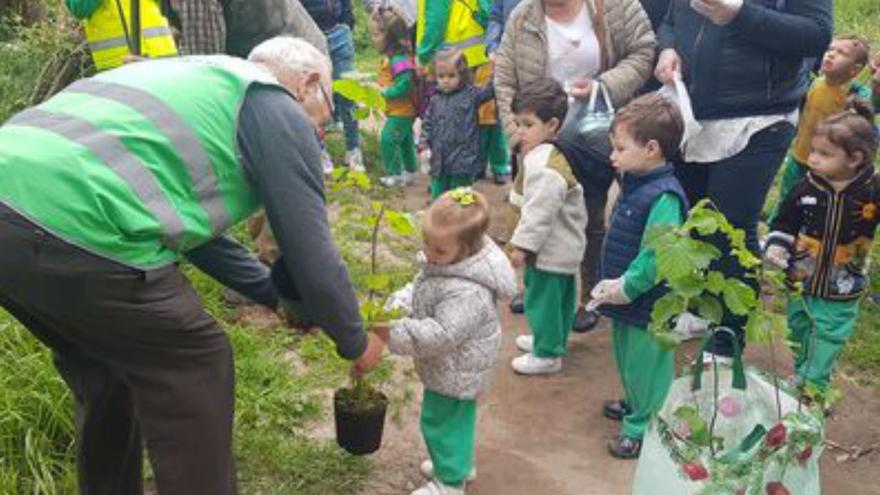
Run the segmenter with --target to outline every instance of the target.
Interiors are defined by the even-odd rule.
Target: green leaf
[[[717,233],[720,228],[721,223],[719,220],[720,213],[714,210],[706,208],[695,208],[691,213],[689,218],[683,227],[689,230],[694,229],[702,236],[706,236]]]
[[[408,214],[393,210],[386,210],[385,214],[389,224],[393,231],[399,235],[404,236],[410,236],[414,235],[416,231],[416,227],[414,222]]]
[[[333,88],[334,92],[356,103],[366,103],[367,95],[365,89],[365,87],[358,82],[350,79],[338,79],[333,82]]]
[[[687,423],[690,429],[691,433],[688,440],[697,445],[707,447],[709,446],[711,439],[706,421],[701,418],[697,409],[692,406],[686,405],[678,407],[673,414],[676,418]]]
[[[707,280],[706,289],[710,292],[714,294],[720,294],[723,290],[725,281],[725,277],[721,272],[715,271],[709,271],[707,276]]]
[[[786,316],[762,311],[755,311],[750,314],[745,327],[746,335],[748,342],[756,343],[766,345],[771,344],[773,339],[780,339],[784,338],[787,331],[787,323]]]
[[[729,279],[725,281],[722,293],[726,307],[734,314],[740,316],[745,316],[757,306],[757,298],[754,290],[749,286],[740,280],[736,279]]]
[[[675,279],[669,280],[669,284],[672,291],[686,298],[691,298],[696,297],[703,293],[705,289],[705,284],[703,278],[696,273],[692,273],[683,277]]]
[[[716,324],[720,323],[723,315],[723,306],[717,298],[708,294],[704,294],[694,300],[696,310],[699,316]]]
[[[669,292],[656,301],[653,306],[651,314],[652,322],[656,323],[657,328],[665,328],[666,323],[675,317],[686,311],[686,300],[681,296],[673,292]]]
[[[682,338],[679,334],[672,332],[665,331],[663,332],[656,332],[652,334],[660,347],[664,350],[674,350],[683,342]]]
[[[385,99],[377,88],[369,86],[363,87],[363,89],[365,96],[364,102],[368,109],[384,112],[386,109],[386,103]]]
[[[675,235],[676,228],[671,225],[655,225],[647,228],[643,235],[642,241],[644,246],[655,248],[659,245],[663,244],[667,236],[671,237]]]
[[[357,107],[353,112],[354,118],[359,121],[366,120],[370,117],[370,109],[366,107]]]
[[[385,274],[370,274],[365,277],[365,284],[368,289],[375,291],[383,291],[389,288],[391,283],[391,279],[389,275]]]

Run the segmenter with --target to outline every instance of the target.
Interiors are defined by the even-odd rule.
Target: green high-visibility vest
[[[252,84],[279,85],[264,69],[239,59],[219,56],[167,59],[135,63],[76,82],[43,104],[15,115],[0,130],[0,201],[60,238],[103,257],[145,270],[175,262],[180,254],[206,242],[253,213],[259,206],[258,196],[248,182],[237,152],[237,116],[247,90]]]

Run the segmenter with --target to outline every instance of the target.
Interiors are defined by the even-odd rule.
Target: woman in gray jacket
[[[482,195],[467,188],[459,188],[446,193],[428,209],[423,226],[425,245],[421,270],[413,283],[412,314],[377,332],[386,339],[391,353],[414,356],[417,372],[425,387],[421,418],[421,428],[430,456],[422,465],[422,472],[432,480],[411,495],[463,495],[465,482],[474,476],[474,455],[477,397],[486,390],[500,351],[501,329],[496,300],[512,297],[516,290],[515,274],[505,254],[485,235],[489,225],[488,203]]]
[[[587,99],[598,81],[605,85],[615,106],[619,107],[628,102],[651,77],[655,53],[655,38],[647,15],[638,0],[523,0],[510,15],[499,47],[495,54],[495,88],[500,117],[512,147],[516,148],[515,125],[510,106],[515,92],[547,76],[554,78],[567,89],[571,97],[582,100]],[[574,327],[575,331],[588,331],[598,323],[598,314],[584,310],[592,288],[598,280],[598,262],[605,230],[605,206],[612,175],[609,170],[597,184],[585,184],[585,198],[588,212],[587,243],[581,267],[581,306],[575,318]],[[575,164],[579,167],[601,166],[597,164]]]

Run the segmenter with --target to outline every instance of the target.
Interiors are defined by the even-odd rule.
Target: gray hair
[[[276,36],[260,43],[249,53],[248,61],[265,65],[278,79],[287,79],[291,77],[300,77],[305,74],[316,73],[320,75],[322,79],[329,80],[331,76],[331,61],[315,47],[304,39],[287,36]]]

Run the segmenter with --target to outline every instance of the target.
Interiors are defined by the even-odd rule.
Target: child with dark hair
[[[663,349],[648,330],[653,305],[663,294],[663,287],[657,284],[655,252],[644,244],[644,233],[653,227],[682,225],[687,213],[687,201],[684,191],[674,175],[670,158],[678,154],[684,127],[682,117],[676,105],[659,95],[653,93],[639,97],[618,112],[611,126],[612,164],[621,175],[621,194],[613,210],[610,224],[603,248],[601,262],[601,280],[592,291],[591,307],[598,307],[600,313],[612,319],[612,344],[625,398],[606,402],[603,407],[605,417],[622,422],[620,434],[608,444],[609,452],[616,458],[631,459],[639,456],[643,436],[650,419],[662,406],[674,377],[674,351]]]
[[[419,148],[430,164],[431,188],[432,200],[438,197],[445,191],[472,184],[483,166],[480,161],[478,111],[480,105],[494,97],[494,90],[491,83],[481,88],[476,87],[472,83],[464,54],[458,49],[446,49],[437,53],[433,62],[434,72],[437,84],[437,93],[432,96],[422,121],[420,144]]]
[[[417,111],[414,94],[416,87],[415,65],[412,56],[409,41],[410,31],[405,21],[396,10],[385,7],[378,7],[372,13],[370,19],[370,29],[373,43],[383,56],[377,79],[386,102],[386,122],[382,130],[380,140],[380,150],[386,173],[379,181],[386,187],[390,187],[408,184],[417,168],[417,161],[413,131],[413,124]]]
[[[525,353],[512,360],[512,367],[517,373],[528,375],[555,373],[560,370],[576,308],[576,277],[586,242],[585,231],[587,215],[582,189],[564,155],[553,143],[567,112],[567,96],[561,85],[553,79],[543,78],[515,94],[512,103],[522,164],[511,195],[511,203],[521,208],[519,221],[510,241],[510,258],[515,267],[525,266],[524,311],[532,333],[517,337],[516,346]]]
[[[804,296],[791,298],[788,309],[789,340],[795,347],[795,378],[799,385],[809,384],[823,391],[828,387],[836,360],[852,333],[858,314],[860,299],[869,287],[867,275],[869,259],[880,214],[880,178],[873,168],[878,146],[878,135],[873,121],[874,115],[867,101],[856,99],[851,102],[851,109],[825,119],[813,131],[807,177],[797,183],[783,200],[777,217],[771,226],[765,257],[768,261],[787,270],[790,282],[803,284]]]
[[[515,274],[503,252],[485,235],[489,225],[488,201],[481,194],[468,188],[459,188],[445,193],[427,209],[423,225],[425,245],[420,271],[413,284],[412,315],[376,330],[388,344],[388,349],[395,354],[412,356],[424,388],[420,426],[431,459],[422,463],[421,470],[430,481],[411,495],[464,495],[466,482],[475,478],[474,458],[477,400],[487,389],[500,352],[501,330],[496,301],[511,297],[516,289]]]
[[[780,201],[787,196],[789,192],[807,173],[807,164],[814,128],[826,118],[843,110],[851,96],[870,99],[872,89],[854,80],[869,63],[870,49],[867,41],[861,37],[848,35],[836,37],[831,43],[825,53],[820,66],[820,74],[812,84],[806,96],[799,119],[796,135],[784,163],[779,195]],[[770,220],[776,216],[775,211]]]

